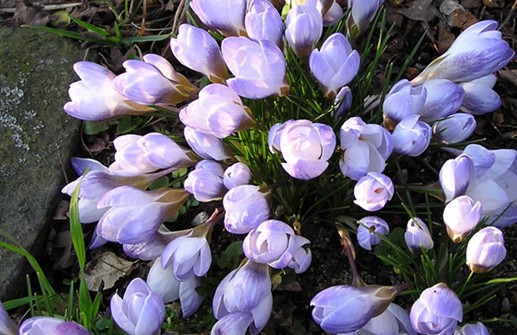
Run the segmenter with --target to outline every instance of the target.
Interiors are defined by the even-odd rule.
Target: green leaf
[[[109,129],[109,124],[105,121],[84,121],[83,126],[83,133],[87,135],[95,135],[100,133]]]
[[[236,241],[231,243],[227,248],[217,260],[217,265],[222,269],[231,268],[235,268],[240,262],[243,254],[242,247],[242,241]]]
[[[86,253],[85,246],[84,237],[81,224],[79,219],[78,198],[79,191],[81,184],[82,180],[88,171],[86,171],[81,178],[81,179],[74,190],[71,197],[69,213],[70,213],[70,229],[72,241],[76,255],[81,271],[84,271],[86,260]]]

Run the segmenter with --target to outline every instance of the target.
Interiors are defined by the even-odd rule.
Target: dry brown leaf
[[[134,263],[134,262],[126,260],[117,256],[112,252],[108,251],[101,254],[86,265],[85,270],[85,279],[87,287],[91,291],[98,291],[103,282],[103,289],[108,289],[113,287],[118,279],[126,275]]]

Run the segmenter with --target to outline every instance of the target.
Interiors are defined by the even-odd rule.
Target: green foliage
[[[242,245],[242,241],[236,241],[232,242],[220,256],[214,255],[214,260],[218,267],[222,269],[233,269],[237,267],[241,261],[243,256]]]

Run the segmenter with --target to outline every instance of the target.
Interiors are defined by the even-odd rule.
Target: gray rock
[[[0,27],[0,228],[16,239],[19,244],[35,255],[41,255],[49,223],[64,182],[64,172],[69,165],[71,153],[78,145],[80,122],[66,115],[63,110],[63,105],[68,99],[68,85],[78,79],[72,68],[73,63],[82,59],[82,53],[78,46],[63,38],[52,34],[29,29],[6,27]],[[26,263],[23,257],[0,247],[0,299],[5,299],[26,294],[25,282],[22,268]],[[0,237],[0,241],[5,242],[4,238]]]

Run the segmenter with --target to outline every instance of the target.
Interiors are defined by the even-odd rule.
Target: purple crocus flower
[[[18,328],[16,324],[9,316],[4,307],[2,303],[0,303],[0,334],[9,335],[17,335],[18,333]]]
[[[410,251],[416,254],[421,254],[421,249],[428,250],[433,249],[434,243],[428,227],[426,223],[419,218],[412,218],[408,221],[404,237],[407,246]]]
[[[269,205],[265,194],[261,192],[259,187],[254,185],[240,185],[229,190],[223,198],[223,205],[226,213],[225,215],[224,222],[226,230],[234,234],[244,234],[256,227],[261,223],[269,218]]]
[[[385,128],[375,124],[367,124],[359,117],[351,117],[344,122],[340,130],[340,141],[343,152],[339,163],[341,171],[344,175],[354,180],[358,180],[364,176],[369,172],[376,172],[380,173],[384,171],[386,161],[391,154],[393,149],[391,135]]]
[[[381,218],[374,216],[368,216],[364,217],[358,221],[357,233],[357,237],[358,243],[361,247],[367,250],[371,250],[373,245],[374,246],[381,242],[381,238],[377,235],[387,235],[389,232],[389,226],[387,222]]]
[[[188,68],[203,74],[213,83],[224,83],[228,75],[227,69],[217,42],[208,32],[203,29],[192,26],[188,24],[181,24],[178,29],[177,37],[170,40],[170,47],[173,54],[179,62]]]
[[[466,262],[472,272],[480,273],[488,272],[502,262],[506,256],[507,251],[504,245],[504,239],[503,234],[499,228],[490,226],[492,227],[485,227],[474,234],[467,244],[466,258]]]
[[[327,125],[319,123],[313,123],[308,120],[290,120],[282,124],[277,124],[272,127],[269,133],[268,143],[272,152],[280,151],[285,161],[282,166],[287,173],[293,177],[298,179],[307,180],[315,178],[322,174],[329,165],[328,161],[334,152],[336,141],[335,135],[332,128]]]
[[[339,22],[343,16],[344,14],[343,9],[339,3],[333,0],[332,0],[330,8],[323,14],[323,26],[330,26]]]
[[[246,0],[222,0],[218,1],[208,0],[191,0],[190,6],[200,20],[210,29],[219,31],[222,34],[226,36],[238,35],[245,35],[246,31],[244,25],[244,19],[247,2]]]
[[[249,38],[256,41],[263,40],[268,40],[280,47],[282,46],[283,28],[283,22],[279,12],[268,0],[251,0],[248,10],[245,17],[245,26]]]
[[[458,322],[461,322],[463,318],[463,310],[462,305],[456,294],[443,283],[440,283],[424,290],[412,306],[410,313],[411,324],[416,331],[423,334],[438,335],[453,334]]]
[[[334,99],[333,110],[334,108],[333,116],[337,118],[344,116],[347,111],[349,111],[352,105],[352,93],[349,87],[348,86],[344,86],[344,87],[340,89],[338,93]]]
[[[238,162],[230,166],[224,171],[223,180],[224,185],[227,189],[231,189],[238,186],[242,185],[249,184],[252,176],[250,168],[244,163]]]
[[[331,97],[335,96],[341,88],[351,82],[357,73],[360,63],[360,57],[358,52],[352,48],[346,37],[340,33],[334,33],[327,38],[319,50],[315,49],[311,52],[309,60],[309,66],[313,74],[321,85],[325,95]]]
[[[249,325],[249,330],[252,335],[258,334],[266,324],[269,319],[271,313],[273,300],[271,290],[271,282],[269,274],[269,268],[266,264],[261,264],[248,260],[245,264],[229,273],[219,284],[214,295],[213,302],[213,311],[216,318],[221,320],[231,314],[236,314],[236,319],[231,323],[245,326],[250,317],[245,315],[251,315],[252,319]],[[216,324],[215,329],[223,326]],[[229,322],[227,318],[225,322]]]
[[[165,316],[165,307],[163,301],[156,293],[152,292],[147,284],[140,277],[132,280],[126,289],[122,299],[117,293],[112,296],[110,306],[112,316],[117,325],[130,335],[155,335],[161,326]]]
[[[453,242],[458,243],[462,241],[470,231],[474,229],[478,224],[481,218],[481,214],[482,210],[480,201],[475,202],[469,197],[464,195],[456,198],[447,204],[443,212],[443,219],[447,229],[447,233]]]
[[[427,92],[425,103],[419,113],[421,115],[420,120],[430,123],[448,116],[458,111],[459,107],[462,105],[465,92],[461,86],[453,82],[446,79],[431,79],[424,82],[423,85]]]
[[[398,305],[392,302],[383,313],[370,319],[367,324],[354,333],[344,334],[342,335],[408,335],[416,335],[416,331],[412,328],[408,312]]]
[[[360,36],[368,27],[370,23],[374,18],[381,5],[383,4],[384,0],[347,0],[348,7],[350,10],[346,23],[348,28],[348,34],[354,38]]]
[[[461,104],[460,110],[474,115],[480,115],[493,112],[501,106],[501,100],[498,94],[493,89],[493,88],[498,78],[493,73],[488,75],[468,82],[465,82],[460,84],[465,93],[462,105]]]
[[[475,323],[467,324],[455,330],[454,335],[490,335],[490,333],[486,326],[482,323],[479,322]]]
[[[446,197],[446,201],[448,202],[460,195],[464,195],[471,181],[473,182],[475,178],[475,169],[474,164],[470,156],[464,154],[452,159],[447,160],[442,166],[439,173],[440,184]]]
[[[475,130],[477,125],[476,121],[473,115],[465,113],[456,113],[451,115],[447,118],[443,120],[438,121],[433,124],[433,128],[434,138],[439,141],[446,144],[453,143],[458,143],[463,141],[470,137]]]
[[[230,88],[221,84],[211,84],[206,86],[200,91],[198,99],[192,102],[180,111],[180,119],[185,125],[190,127],[197,131],[206,132],[218,138],[224,138],[237,131],[248,129],[254,124],[251,114],[248,108],[244,106],[239,96]]]
[[[286,26],[285,35],[287,41],[290,47],[298,57],[303,59],[308,58],[322,34],[323,28],[323,18],[321,13],[316,6],[317,0],[308,0],[302,5],[297,5],[291,8],[289,11],[285,21]]]
[[[390,178],[380,173],[374,172],[369,172],[357,182],[354,188],[355,204],[368,211],[376,211],[382,209],[389,200],[391,200],[394,194],[394,186]]]
[[[427,95],[427,91],[423,85],[412,85],[407,79],[402,79],[391,88],[386,97],[383,104],[383,114],[394,121],[400,121],[409,116],[420,114],[426,100]]]
[[[70,115],[81,120],[94,121],[104,120],[125,115],[139,115],[154,111],[150,107],[130,102],[122,95],[116,91],[113,82],[116,76],[111,71],[104,67],[92,62],[82,61],[74,64],[73,68],[81,80],[71,84],[68,92],[71,100],[64,105],[65,112]]]
[[[223,177],[224,169],[220,164],[214,161],[206,160],[202,160],[196,164],[195,169],[189,173],[187,178],[184,183],[185,190],[193,194],[196,199],[201,202],[208,202],[222,198],[226,190],[223,183]]]
[[[245,37],[230,37],[223,40],[221,47],[224,60],[231,72],[235,77],[227,80],[227,85],[239,95],[246,98],[255,99],[260,99],[275,94],[281,96],[287,94],[289,87],[286,78],[286,64],[283,53],[275,43],[267,40],[254,41]]]
[[[484,20],[474,24],[461,33],[456,39],[449,49],[441,56],[433,61],[418,77],[413,80],[414,83],[421,83],[432,78],[437,79],[446,79],[456,82],[464,82],[473,80],[494,73],[502,68],[513,59],[515,53],[506,41],[502,39],[502,33],[497,30],[497,22],[492,20]]]
[[[317,322],[324,331],[331,333],[350,333],[358,330],[367,324],[370,319],[379,315],[385,311],[397,294],[397,290],[393,287],[372,285],[364,286],[359,288],[345,285],[340,285],[328,288],[318,293],[311,301],[310,305],[314,307],[312,314],[313,319]]]
[[[190,127],[186,126],[184,129],[184,137],[187,142],[194,152],[200,157],[204,159],[210,159],[218,161],[225,160],[233,156],[232,155],[230,148],[220,139],[211,134],[196,130]]]
[[[90,335],[89,331],[84,327],[75,322],[71,321],[66,321],[58,318],[50,317],[39,316],[37,317],[33,317],[26,320],[20,325],[19,332],[13,334],[26,335],[38,335],[42,334],[63,335]],[[2,333],[7,335],[10,333]]]
[[[173,67],[167,60],[160,56],[155,54],[148,54],[143,57],[143,61],[137,60],[128,60],[123,63],[126,72],[116,77],[113,81],[116,90],[129,100],[144,105],[178,104],[192,97],[197,93],[198,89],[185,77],[175,71]]]
[[[431,126],[424,122],[419,120],[420,116],[417,115],[407,117],[398,123],[392,134],[393,150],[399,154],[411,156],[415,157],[420,155],[426,150],[430,143],[432,135],[432,130]]]

